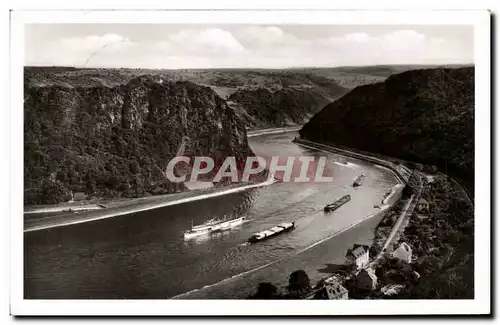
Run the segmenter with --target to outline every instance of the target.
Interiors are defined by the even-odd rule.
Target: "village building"
[[[429,210],[429,202],[426,200],[422,198],[418,201],[418,202],[416,206],[417,212],[428,212]]]
[[[400,245],[392,254],[393,257],[406,262],[407,263],[411,263],[412,259],[412,250],[410,246],[406,243],[404,242],[400,244]]]
[[[365,245],[363,245],[355,244],[351,250],[350,248],[347,252],[346,257],[349,263],[354,264],[356,265],[357,269],[360,269],[364,267],[368,264],[369,260],[369,246]]]
[[[365,269],[363,269],[356,274],[355,280],[356,288],[360,290],[375,290],[377,286],[377,282],[378,280],[373,269],[369,268]]]
[[[340,300],[344,300],[348,299],[348,292],[346,288],[336,281],[335,276],[330,278],[326,279],[323,286],[306,297],[307,300],[317,299]]]

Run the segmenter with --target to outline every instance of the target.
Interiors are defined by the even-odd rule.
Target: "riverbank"
[[[71,203],[64,203],[56,205],[36,206],[30,207],[23,212],[27,215],[52,214],[64,212],[70,212],[94,210],[98,210],[108,207],[102,203],[97,203],[75,202]]]
[[[247,137],[253,137],[262,135],[273,134],[277,134],[281,133],[297,131],[301,129],[303,127],[301,126],[292,126],[290,127],[275,128],[267,129],[260,129],[247,131]]]
[[[89,222],[118,216],[127,214],[134,213],[200,200],[244,191],[257,188],[271,185],[278,182],[272,178],[263,182],[243,185],[239,184],[229,186],[221,188],[215,188],[207,190],[203,190],[151,197],[148,197],[121,202],[114,202],[109,208],[79,213],[74,213],[58,215],[42,218],[35,218],[25,220],[24,232],[28,232]]]
[[[315,149],[324,150],[331,153],[336,153],[342,155],[351,157],[366,161],[374,164],[382,168],[386,168],[390,170],[397,178],[400,183],[403,184],[407,182],[411,174],[411,170],[401,164],[396,164],[389,161],[368,153],[363,152],[363,153],[355,151],[351,149],[350,150],[338,148],[327,144],[314,142],[300,138],[296,138],[292,141],[296,143],[303,146],[308,146]]]

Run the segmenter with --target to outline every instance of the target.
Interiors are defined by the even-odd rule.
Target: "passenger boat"
[[[291,222],[285,223],[283,223],[270,229],[253,234],[248,240],[248,242],[253,243],[255,243],[275,236],[279,234],[287,232],[293,230],[295,227],[295,221]]]
[[[361,175],[354,181],[353,186],[354,187],[358,187],[362,185],[366,177],[366,176],[362,174],[363,175]]]
[[[329,212],[333,211],[337,209],[343,205],[351,200],[351,196],[348,194],[345,195],[339,198],[334,202],[325,206],[324,209],[325,212]]]
[[[198,236],[208,234],[213,232],[225,230],[230,229],[236,226],[241,224],[245,221],[245,217],[238,217],[240,218],[229,219],[228,221],[225,217],[223,220],[219,219],[211,219],[200,225],[192,225],[191,230],[184,231],[184,238],[189,239]]]

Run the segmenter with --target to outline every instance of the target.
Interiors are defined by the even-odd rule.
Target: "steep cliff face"
[[[299,132],[302,137],[315,141],[324,141],[429,164],[433,164],[473,185],[474,165],[474,67],[454,69],[426,69],[410,71],[391,76],[384,82],[362,86],[356,88],[338,100],[328,105],[314,116]]]
[[[164,172],[168,162],[177,155],[201,155],[214,157],[222,160],[227,156],[235,156],[241,159],[252,154],[247,142],[245,127],[231,107],[210,88],[187,82],[171,82],[162,80],[160,76],[141,76],[122,84],[109,86],[93,82],[88,86],[74,85],[70,82],[40,82],[31,74],[25,81],[24,101],[25,185],[25,204],[56,203],[67,199],[70,192],[84,192],[90,195],[109,197],[125,196],[129,197],[166,193],[185,189],[182,184],[169,182],[165,177]]]

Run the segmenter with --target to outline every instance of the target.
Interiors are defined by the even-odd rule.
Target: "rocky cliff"
[[[465,180],[469,185],[473,185],[474,169],[474,67],[452,69],[448,68],[413,70],[390,76],[386,81],[357,87],[338,100],[328,105],[314,116],[300,131],[301,137],[314,141],[323,141],[368,151],[380,153],[409,160],[438,166],[440,169]]]
[[[185,189],[182,184],[169,182],[165,177],[164,172],[168,162],[176,155],[201,155],[215,157],[221,162],[226,156],[235,156],[241,159],[252,154],[247,142],[245,127],[233,110],[212,89],[189,82],[173,82],[164,80],[159,76],[140,76],[123,83],[109,84],[90,78],[85,83],[80,76],[77,83],[70,80],[54,80],[49,74],[39,79],[35,70],[25,74],[24,105],[24,120],[25,170],[24,174],[25,204],[48,204],[68,200],[70,192],[84,192],[90,196],[107,197],[131,197],[167,193]]]

